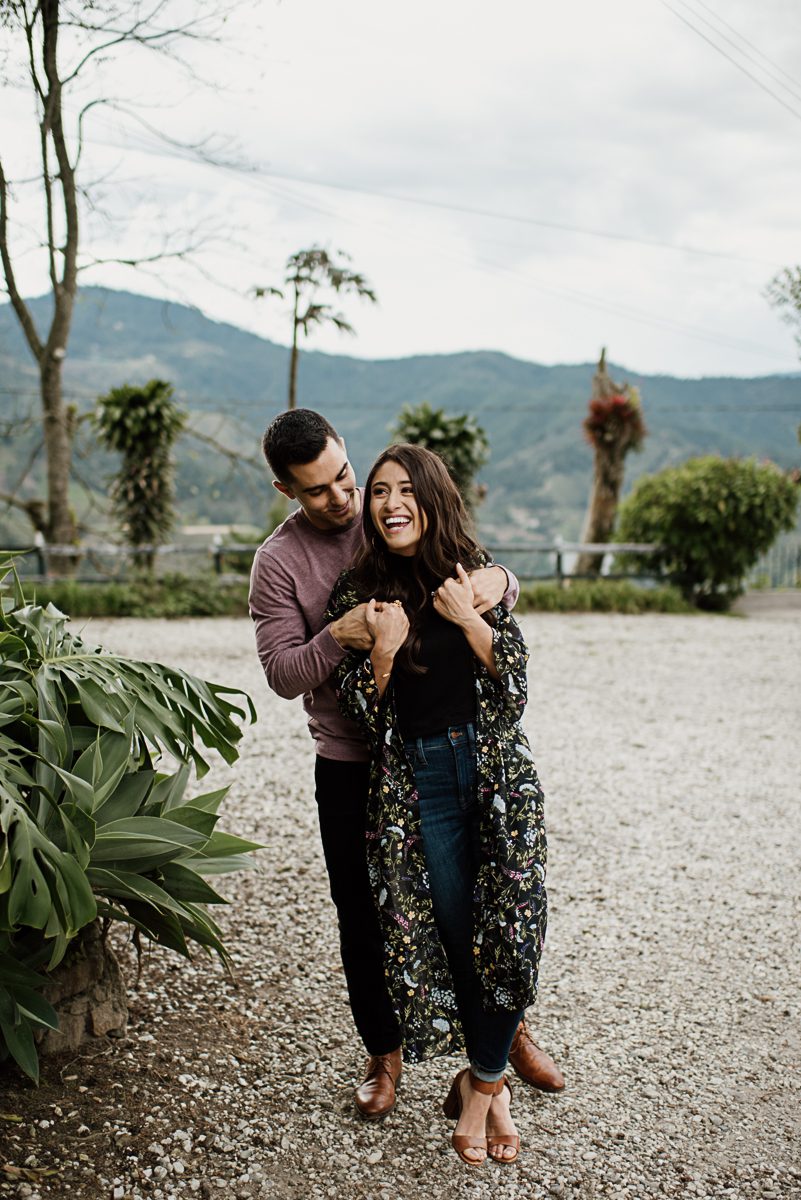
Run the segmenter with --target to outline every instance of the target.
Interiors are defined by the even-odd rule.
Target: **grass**
[[[698,612],[681,594],[678,589],[665,585],[645,588],[626,580],[576,580],[561,588],[554,582],[522,584],[516,613],[539,612],[610,612],[628,614],[659,613],[688,614]]]
[[[247,616],[248,578],[238,582],[221,582],[214,576],[191,577],[175,574],[152,580],[136,580],[105,582],[80,582],[63,580],[23,584],[26,596],[40,605],[52,604],[72,617],[115,617],[170,618],[223,616]]]
[[[232,582],[229,577],[222,582],[215,576],[190,577],[174,574],[157,579],[102,582],[81,582],[62,580],[24,584],[26,596],[42,605],[52,602],[57,608],[75,618],[90,617],[181,618],[186,617],[247,616],[248,579]],[[628,614],[652,612],[685,614],[696,612],[677,589],[668,586],[642,587],[628,581],[577,580],[562,588],[553,582],[523,584],[516,612],[610,612]]]

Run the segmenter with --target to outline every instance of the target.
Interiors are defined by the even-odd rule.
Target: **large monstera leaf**
[[[38,1075],[32,1029],[52,1025],[55,1016],[40,994],[46,978],[37,971],[51,969],[63,958],[73,937],[97,916],[127,922],[144,935],[188,956],[191,941],[228,961],[220,932],[205,906],[225,902],[206,877],[248,867],[257,844],[215,829],[227,788],[186,798],[192,769],[198,778],[208,771],[207,751],[218,752],[228,765],[236,760],[244,721],[256,719],[252,703],[246,695],[158,663],[129,660],[87,644],[68,630],[66,617],[55,609],[28,604],[12,570],[0,575],[3,592],[0,619],[0,1058],[10,1054],[33,1079]]]

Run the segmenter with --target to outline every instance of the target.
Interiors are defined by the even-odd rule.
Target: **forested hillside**
[[[376,361],[304,351],[300,362],[299,403],[324,411],[345,437],[359,476],[388,438],[388,429],[402,404],[425,401],[453,412],[474,412],[489,434],[492,457],[481,475],[489,491],[479,517],[486,538],[578,536],[590,482],[593,457],[581,433],[594,364],[545,367],[488,351]],[[197,431],[244,454],[259,457],[260,436],[268,420],[285,405],[287,349],[226,324],[210,321],[193,309],[127,293],[91,288],[81,293],[65,368],[65,388],[80,412],[90,409],[96,395],[114,386],[160,377],[172,382]],[[801,461],[796,432],[801,416],[801,379],[794,377],[678,379],[666,376],[640,376],[614,363],[610,373],[640,386],[649,434],[643,453],[629,457],[627,480],[702,452],[769,457],[787,468]],[[266,472],[233,465],[202,440],[184,436],[177,449],[180,522],[262,524],[272,496]],[[0,492],[14,488],[38,442],[37,422],[19,426],[26,414],[37,415],[36,375],[8,305],[0,308]],[[78,470],[86,486],[74,491],[75,506],[83,512],[88,488],[101,494],[111,461],[92,448],[88,425],[80,425]],[[27,530],[20,516],[0,512],[0,537],[9,540]],[[42,465],[38,458],[24,493],[36,493]],[[32,301],[33,313],[43,313],[47,300]]]

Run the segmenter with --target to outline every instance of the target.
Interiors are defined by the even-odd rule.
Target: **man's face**
[[[273,485],[285,495],[298,501],[312,525],[323,532],[333,532],[349,527],[360,513],[360,499],[353,470],[347,458],[344,442],[329,438],[325,448],[317,458],[310,463],[293,465],[291,472],[291,483],[287,485],[275,480]]]

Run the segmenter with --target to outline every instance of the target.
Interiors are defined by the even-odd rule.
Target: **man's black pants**
[[[317,756],[315,770],[316,797],[322,843],[329,878],[331,896],[337,909],[342,960],[354,1022],[369,1055],[382,1055],[397,1049],[400,1044],[400,1030],[387,993],[383,963],[383,941],[367,871],[365,839],[369,773],[369,764],[325,759]]]

